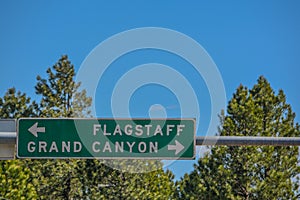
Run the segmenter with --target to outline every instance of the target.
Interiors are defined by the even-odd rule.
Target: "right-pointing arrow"
[[[45,127],[38,127],[38,122],[37,122],[27,130],[31,133],[36,137],[38,137],[38,132],[43,133],[45,133]]]
[[[176,140],[175,141],[175,145],[168,145],[168,150],[175,150],[175,155],[176,155],[184,149],[184,146]]]

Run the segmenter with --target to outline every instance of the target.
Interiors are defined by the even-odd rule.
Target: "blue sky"
[[[284,1],[277,1],[211,1],[207,2],[203,1],[136,1],[110,1],[105,3],[99,1],[79,2],[69,1],[50,1],[46,2],[38,1],[0,1],[0,91],[1,97],[9,87],[15,87],[36,99],[34,88],[37,74],[45,77],[47,68],[52,66],[62,55],[67,54],[78,72],[84,60],[97,45],[113,35],[130,29],[146,27],[160,27],[174,30],[183,33],[198,42],[207,52],[215,63],[222,77],[228,101],[236,89],[241,83],[249,87],[253,86],[260,75],[264,75],[276,91],[283,89],[287,98],[297,116],[296,120],[300,122],[300,95],[299,91],[300,57],[300,2],[296,0]],[[189,64],[179,57],[168,52],[150,49],[128,53],[116,60],[106,72],[99,83],[94,101],[97,108],[97,117],[108,117],[112,115],[110,107],[112,89],[122,75],[137,65],[156,62],[164,64],[174,68],[188,79],[196,93],[199,102],[200,112],[200,121],[197,134],[200,135],[207,131],[211,112],[210,108],[211,102],[210,95],[204,80]],[[137,90],[131,97],[129,108],[132,117],[149,117],[149,109],[153,105],[160,104],[166,108],[167,117],[177,117],[181,115],[178,102],[175,95],[167,88],[156,85],[147,85]],[[191,170],[193,162],[178,161],[170,167],[178,177]],[[158,116],[164,114],[158,106],[153,106],[151,115]]]

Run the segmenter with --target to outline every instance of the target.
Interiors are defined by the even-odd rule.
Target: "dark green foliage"
[[[173,179],[173,173],[162,171],[162,163],[159,161],[148,161],[130,160],[116,161],[82,160],[69,159],[61,160],[54,159],[52,160],[24,160],[0,161],[0,198],[3,197],[15,199],[168,199],[173,193],[175,189]],[[67,56],[62,56],[56,64],[51,68],[47,68],[47,78],[37,77],[36,93],[41,96],[41,100],[39,104],[32,102],[26,95],[19,92],[16,94],[15,89],[9,89],[5,96],[0,99],[0,117],[5,118],[34,117],[90,117],[90,113],[89,108],[91,104],[91,98],[86,96],[86,90],[79,91],[80,83],[75,83],[74,79],[75,73],[74,68]],[[137,168],[143,169],[149,173],[130,173],[127,171],[136,172]],[[116,165],[126,171],[120,171],[107,166]]]
[[[89,106],[90,108],[92,99],[86,96],[86,90],[78,91],[80,83],[75,83],[74,79],[75,73],[74,67],[69,60],[67,56],[62,56],[56,64],[52,68],[48,68],[46,72],[48,76],[46,80],[37,75],[37,83],[35,87],[36,93],[41,95],[42,99],[40,103],[40,117],[86,117],[90,115]]]
[[[298,147],[277,147],[271,146],[245,147],[222,146],[224,147],[211,147],[209,152],[195,164],[194,169],[190,174],[186,174],[180,181],[176,183],[177,191],[173,182],[174,176],[170,171],[163,171],[161,162],[152,160],[148,161],[134,160],[77,160],[73,159],[57,160],[18,160],[0,162],[0,198],[17,199],[171,199],[175,198],[182,199],[300,199],[300,188],[299,176],[300,170],[298,158]],[[229,136],[235,135],[242,136],[300,136],[300,126],[294,122],[295,116],[281,89],[276,95],[265,78],[261,77],[251,90],[241,85],[234,94],[228,105],[226,114],[221,114],[221,125],[219,129],[220,135]],[[74,68],[67,56],[62,56],[55,65],[47,70],[47,78],[37,77],[36,93],[42,97],[39,103],[30,100],[25,93],[18,92],[13,88],[9,89],[3,98],[0,98],[0,118],[36,117],[90,117],[91,98],[87,96],[85,90],[79,91],[80,83],[75,83],[74,79],[75,73]],[[146,173],[132,173],[142,171]]]
[[[213,147],[210,152],[198,161],[193,172],[184,176],[179,184],[179,191],[178,196],[182,199],[295,199],[299,198],[299,189],[300,183],[297,177],[300,172],[300,167],[297,166],[298,160],[298,147],[277,147],[271,146],[249,147],[242,147],[225,146],[221,147]],[[281,136],[285,137],[300,136],[300,130],[299,125],[294,122],[295,115],[292,111],[290,105],[286,103],[286,98],[282,90],[276,95],[267,81],[264,77],[260,77],[256,85],[250,90],[243,86],[239,87],[231,100],[227,108],[227,114],[221,114],[221,120],[220,135],[227,136]]]
[[[31,171],[26,165],[24,161],[20,160],[11,160],[7,161],[0,161],[0,200],[3,196],[4,199],[37,199],[37,193],[31,181],[30,177]],[[36,116],[37,109],[37,105],[35,102],[31,102],[29,97],[26,96],[26,94],[19,92],[21,91],[16,92],[15,88],[10,88],[5,94],[4,98],[0,98],[0,118],[7,118],[32,117]]]
[[[9,88],[2,99],[0,96],[0,118],[6,119],[9,118],[31,117],[32,117],[36,116],[36,113],[38,109],[38,106],[35,101],[31,102],[31,98],[27,97],[25,93],[21,93],[19,90],[17,93],[15,88]]]
[[[0,161],[0,199],[4,198],[5,199],[37,199],[37,193],[35,189],[36,189],[31,182],[30,178],[30,174],[31,172],[22,161],[18,160],[10,160],[8,161]]]
[[[170,171],[164,172],[162,169],[162,165],[160,161],[142,161],[138,160],[108,161],[101,161],[101,163],[97,160],[87,160],[84,164],[89,167],[82,168],[82,174],[86,176],[84,185],[88,185],[85,191],[85,195],[92,199],[167,199],[173,195],[174,189],[173,175]],[[107,167],[108,162],[110,167],[113,162],[122,167],[122,171]],[[145,170],[150,172],[144,173],[134,173],[133,171],[141,167]]]

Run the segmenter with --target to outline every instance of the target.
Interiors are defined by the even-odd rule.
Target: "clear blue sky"
[[[15,87],[36,99],[34,88],[37,74],[45,77],[46,68],[51,67],[63,54],[67,54],[78,71],[86,56],[101,42],[115,34],[134,28],[149,27],[162,27],[178,31],[192,38],[204,47],[216,64],[222,77],[228,99],[230,99],[235,90],[241,83],[249,87],[253,86],[260,75],[264,75],[276,91],[283,88],[288,100],[297,116],[296,121],[300,122],[300,94],[299,90],[300,82],[300,2],[296,0],[284,1],[226,1],[212,1],[208,2],[200,1],[129,1],[111,1],[105,3],[98,1],[79,2],[69,1],[28,1],[24,2],[0,1],[0,91],[1,97],[9,87]],[[97,117],[112,116],[109,104],[113,86],[124,73],[137,65],[152,62],[162,63],[173,67],[190,80],[199,100],[201,122],[198,128],[198,135],[207,130],[209,121],[211,104],[209,94],[202,78],[189,68],[188,64],[171,54],[165,52],[152,50],[147,50],[140,52],[133,52],[122,57],[113,64],[99,83],[97,93],[94,100],[97,107]],[[136,91],[131,98],[130,109],[132,117],[148,116],[149,107],[154,104],[161,104],[166,107],[168,117],[175,117],[180,115],[177,100],[168,89],[154,85],[142,88]],[[191,170],[193,162],[178,161],[170,167],[178,177]]]

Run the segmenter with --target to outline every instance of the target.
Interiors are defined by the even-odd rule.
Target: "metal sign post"
[[[16,134],[16,120],[12,119],[1,119],[0,122],[0,160],[10,160],[15,158],[15,154]]]
[[[217,145],[238,146],[262,146],[266,145],[273,146],[300,146],[300,137],[270,137],[250,136],[217,136],[199,137],[200,136],[196,137],[196,145],[206,145],[208,146],[213,145]]]

